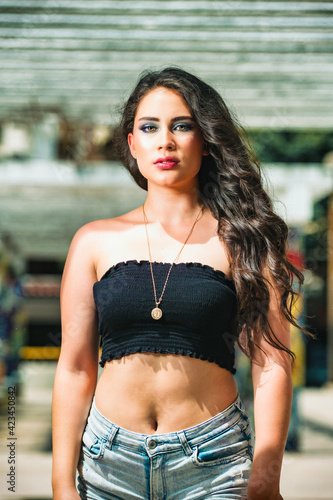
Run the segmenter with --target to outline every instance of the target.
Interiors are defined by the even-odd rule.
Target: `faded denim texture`
[[[243,405],[238,397],[232,405],[214,417],[196,426],[180,431],[164,434],[145,435],[129,431],[115,425],[100,414],[93,402],[84,433],[79,465],[78,489],[81,499],[108,500],[114,499],[135,500],[233,500],[246,499],[246,492],[251,470],[253,453],[251,425]]]

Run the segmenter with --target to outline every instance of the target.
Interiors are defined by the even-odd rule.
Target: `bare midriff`
[[[143,434],[162,434],[182,430],[199,424],[219,413],[232,404],[237,396],[237,386],[233,374],[214,363],[185,356],[177,355],[145,353],[139,353],[126,356],[106,363],[102,374],[98,382],[95,394],[96,407],[104,417],[119,426],[131,431]]]

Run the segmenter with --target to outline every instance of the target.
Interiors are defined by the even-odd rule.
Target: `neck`
[[[192,222],[194,215],[198,213],[202,205],[198,197],[198,190],[193,188],[181,193],[165,188],[150,190],[148,189],[148,194],[144,206],[149,222],[159,222],[164,225],[184,224],[188,218]]]

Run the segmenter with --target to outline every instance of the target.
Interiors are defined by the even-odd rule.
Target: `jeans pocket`
[[[208,440],[200,444],[193,449],[192,460],[195,465],[199,467],[208,467],[218,465],[231,463],[248,454],[249,448],[247,440],[244,437],[237,426],[234,427],[228,430],[228,431],[217,436],[214,436]]]
[[[82,439],[82,450],[83,454],[92,459],[96,460],[100,458],[104,455],[105,441],[99,436],[94,433],[93,429],[87,424],[84,431]]]

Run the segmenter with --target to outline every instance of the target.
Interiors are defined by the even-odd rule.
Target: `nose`
[[[160,130],[158,146],[159,151],[164,150],[168,151],[176,149],[175,148],[175,143],[173,135],[171,131],[167,128]]]

